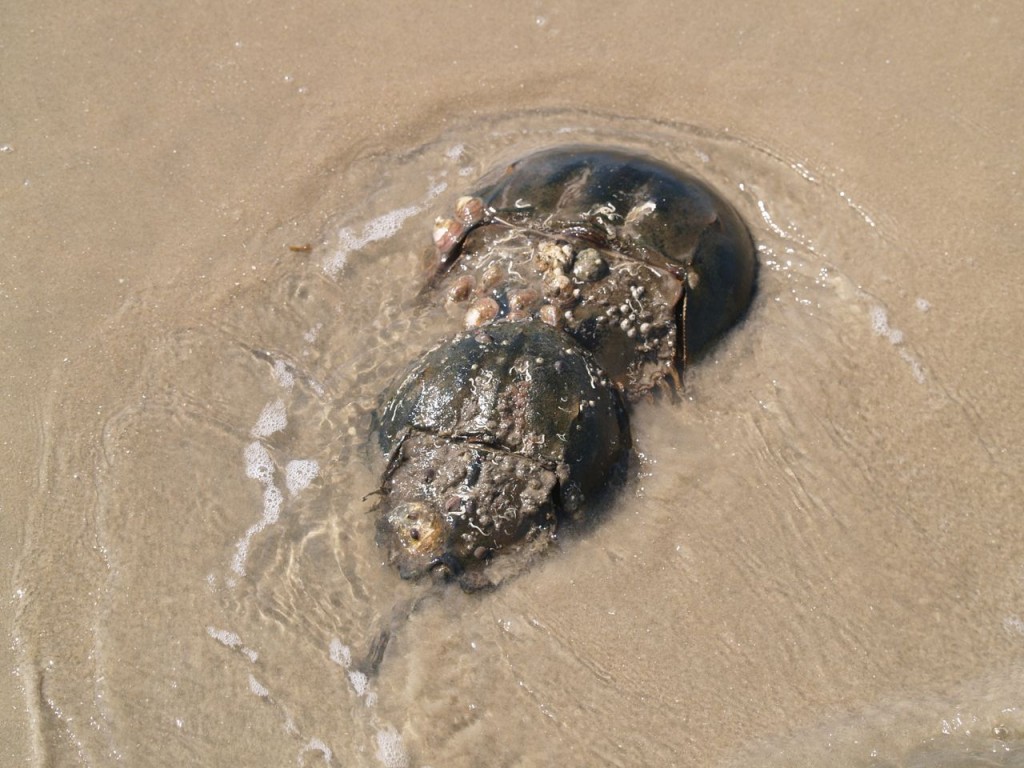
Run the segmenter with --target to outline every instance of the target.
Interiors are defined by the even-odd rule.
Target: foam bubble
[[[270,454],[260,441],[255,441],[246,446],[244,454],[246,476],[257,481],[264,485],[272,483],[273,479],[274,466]]]
[[[267,483],[264,488],[264,506],[262,518],[252,525],[238,542],[236,546],[236,553],[232,561],[231,569],[240,576],[245,576],[245,565],[251,540],[256,534],[261,532],[268,526],[278,521],[283,500],[281,492],[272,483]]]
[[[251,673],[249,676],[249,688],[251,692],[261,698],[268,698],[270,694],[268,689],[258,681]]]
[[[887,339],[893,346],[900,347],[905,341],[904,333],[900,330],[890,326],[886,310],[880,306],[874,306],[870,311],[870,317],[873,331],[878,335]],[[899,348],[899,357],[910,367],[912,376],[918,384],[923,384],[926,378],[924,366],[905,348]]]
[[[888,328],[888,320],[886,311],[881,306],[876,306],[871,308],[869,315],[871,321],[872,329],[876,335],[885,335]]]
[[[926,378],[924,369],[920,362],[918,361],[904,349],[901,349],[899,353],[901,359],[909,365],[912,375],[916,382],[920,384],[924,383]]]
[[[225,630],[221,630],[217,629],[212,626],[208,626],[207,631],[208,635],[219,642],[223,645],[229,648],[236,648],[241,645],[241,639],[236,633]]]
[[[247,657],[251,662],[255,663],[258,658],[258,652],[252,649],[242,645],[242,641],[236,633],[225,630],[220,630],[208,625],[207,630],[208,635],[223,645],[233,650],[237,650]]]
[[[294,496],[309,486],[313,479],[319,475],[319,465],[317,461],[313,460],[291,460],[286,466],[285,474],[287,487],[291,495]]]
[[[266,526],[277,522],[280,515],[280,511],[283,501],[283,496],[276,486],[270,485],[264,489],[264,513],[262,519],[252,526],[250,530],[254,533],[262,531]]]
[[[387,768],[409,768],[409,759],[402,745],[401,736],[393,726],[388,725],[378,730],[376,734],[377,750],[376,755],[379,761]]]
[[[304,764],[303,756],[307,752],[320,752],[323,756],[325,762],[329,764],[332,762],[333,753],[329,746],[323,740],[316,738],[311,738],[300,751],[299,755],[299,759],[300,764]]]
[[[329,648],[329,657],[335,663],[347,669],[351,664],[351,650],[349,646],[343,644],[337,637],[331,640]]]
[[[870,314],[872,328],[876,335],[883,336],[888,339],[891,344],[898,345],[902,343],[904,339],[903,332],[890,326],[889,324],[886,310],[880,306],[876,306],[871,309]]]
[[[245,576],[245,562],[247,558],[248,550],[250,541],[247,535],[237,542],[235,555],[232,559],[231,568],[233,572],[240,576]],[[234,586],[234,582],[229,581],[229,586]]]
[[[361,671],[355,670],[351,670],[348,675],[349,680],[356,695],[360,697],[366,693],[369,682],[367,675]]]
[[[1024,621],[1018,615],[1011,615],[1003,619],[1003,626],[1006,631],[1013,633],[1018,633],[1024,636]]]
[[[276,382],[285,389],[291,389],[294,384],[294,374],[288,365],[283,360],[276,360],[273,369],[273,375]]]
[[[267,404],[262,411],[251,431],[252,437],[265,437],[283,429],[287,426],[287,417],[283,400],[277,398],[277,400]]]
[[[258,439],[246,446],[244,454],[246,475],[252,479],[257,480],[263,487],[263,512],[260,520],[253,524],[236,544],[236,551],[231,564],[232,571],[240,576],[245,576],[245,565],[252,537],[279,520],[283,499],[282,492],[273,484],[274,470],[274,462],[267,449]],[[283,401],[279,399],[265,408],[253,430],[254,435],[260,436],[281,429],[286,422]],[[267,432],[258,432],[262,425],[277,423],[279,419],[281,427],[276,427]],[[234,586],[233,582],[229,580],[229,586]]]
[[[338,246],[336,251],[324,261],[323,269],[329,274],[334,277],[343,269],[351,252],[356,251],[371,243],[389,238],[399,230],[407,219],[422,212],[428,202],[435,198],[447,189],[446,182],[438,182],[429,188],[424,202],[396,209],[375,218],[366,223],[358,235],[351,227],[345,227],[338,231]]]
[[[315,342],[324,323],[317,323],[303,334],[304,340],[311,344]]]
[[[333,276],[343,269],[350,253],[374,242],[391,237],[400,229],[406,219],[419,213],[424,209],[422,205],[413,205],[397,209],[377,217],[366,223],[358,236],[351,227],[342,228],[338,234],[338,250],[325,261],[324,269]]]

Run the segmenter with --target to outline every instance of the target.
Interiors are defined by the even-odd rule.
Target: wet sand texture
[[[1024,760],[1024,526],[1021,505],[1024,398],[1020,395],[1022,102],[1019,4],[773,4],[529,3],[517,8],[467,3],[416,13],[404,4],[59,5],[48,0],[6,9],[0,29],[0,327],[3,343],[0,539],[3,587],[0,763],[7,765],[498,765],[1019,766]],[[719,188],[751,223],[762,261],[760,294],[745,324],[688,373],[684,402],[641,405],[632,417],[637,454],[627,485],[594,526],[570,534],[530,572],[485,596],[450,591],[416,611],[391,643],[379,675],[364,678],[354,662],[388,610],[415,591],[381,563],[364,497],[379,472],[362,439],[373,397],[406,362],[448,330],[445,318],[412,308],[414,267],[435,215],[494,163],[567,139],[637,148],[696,172]]]

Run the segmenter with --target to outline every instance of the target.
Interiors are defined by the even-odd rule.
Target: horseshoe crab
[[[582,515],[586,505],[608,485],[629,452],[630,434],[624,405],[678,379],[680,368],[700,355],[744,315],[754,292],[757,263],[750,234],[734,209],[704,182],[663,163],[624,151],[565,146],[532,154],[485,177],[473,193],[458,200],[452,217],[437,219],[426,297],[442,302],[469,330],[425,353],[395,388],[384,395],[376,420],[380,446],[387,460],[377,505],[378,541],[406,579],[430,572],[457,579],[468,590],[495,582],[487,573],[498,554],[541,548],[563,518]]]
[[[494,553],[517,549],[524,552],[543,545],[561,519],[578,514],[584,503],[602,491],[630,448],[629,427],[621,397],[589,355],[568,336],[538,321],[496,324],[464,333],[428,351],[415,363],[377,417],[380,446],[389,459],[382,481],[378,536],[405,578],[414,578],[432,570],[446,577],[456,577],[468,589],[491,583],[481,572]]]
[[[623,151],[580,147],[563,147],[535,153],[485,177],[476,192],[457,201],[454,217],[439,219],[433,232],[437,249],[429,284],[455,312],[464,311],[467,325],[536,316],[574,336],[633,401],[676,373],[679,366],[697,358],[744,314],[752,298],[757,268],[753,243],[745,225],[730,204],[701,180],[660,162]]]

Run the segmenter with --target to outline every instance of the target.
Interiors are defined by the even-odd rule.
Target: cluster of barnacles
[[[631,399],[648,392],[668,376],[675,380],[674,369],[684,342],[678,327],[685,285],[674,273],[620,252],[622,241],[608,233],[584,238],[570,232],[504,220],[479,197],[459,197],[452,217],[437,218],[433,232],[435,248],[429,287],[442,293],[447,311],[469,329],[498,321],[517,322],[534,318],[567,332],[590,349]],[[639,219],[654,206],[637,205]]]

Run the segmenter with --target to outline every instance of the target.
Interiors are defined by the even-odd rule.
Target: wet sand
[[[376,764],[380,740],[397,733],[412,765],[473,764],[486,746],[501,764],[541,765],[544,753],[575,764],[954,765],[974,752],[1013,766],[1023,737],[1024,553],[1020,504],[1024,399],[1019,393],[1021,182],[1024,59],[1016,32],[1024,14],[1010,2],[964,7],[727,3],[681,11],[647,4],[532,3],[517,11],[470,5],[413,17],[401,6],[222,4],[215,9],[43,4],[8,10],[0,37],[0,220],[7,259],[0,280],[5,380],[0,552],[5,595],[0,763],[105,765],[123,755],[141,764],[196,762]],[[337,484],[372,483],[372,468],[325,466],[315,500],[288,521],[275,546],[253,547],[244,574],[231,569],[233,548],[260,513],[259,487],[246,475],[241,453],[262,407],[284,394],[243,345],[281,342],[298,328],[323,327],[311,371],[345,370],[359,350],[341,324],[363,322],[353,288],[318,268],[332,234],[394,209],[408,192],[430,220],[427,171],[445,166],[405,159],[419,147],[452,148],[464,132],[480,165],[508,150],[509,138],[491,147],[481,124],[551,131],[552,111],[574,126],[641,124],[679,137],[669,152],[703,147],[772,260],[750,321],[692,376],[690,408],[667,425],[653,408],[638,412],[635,428],[651,455],[605,523],[484,603],[456,594],[414,617],[389,656],[372,718],[338,666],[349,630],[384,610],[372,597],[394,589],[361,546],[364,523],[337,523]],[[283,457],[338,454],[331,429],[347,423],[332,409],[359,382],[337,373],[323,402],[299,387],[286,397],[295,431],[268,446]],[[821,323],[778,302],[789,293],[819,302]],[[367,580],[312,583],[319,562]],[[354,285],[386,291],[383,277],[356,273]],[[287,246],[316,245],[304,267]],[[338,668],[338,680],[321,685],[322,662]],[[519,744],[524,728],[547,753]]]

